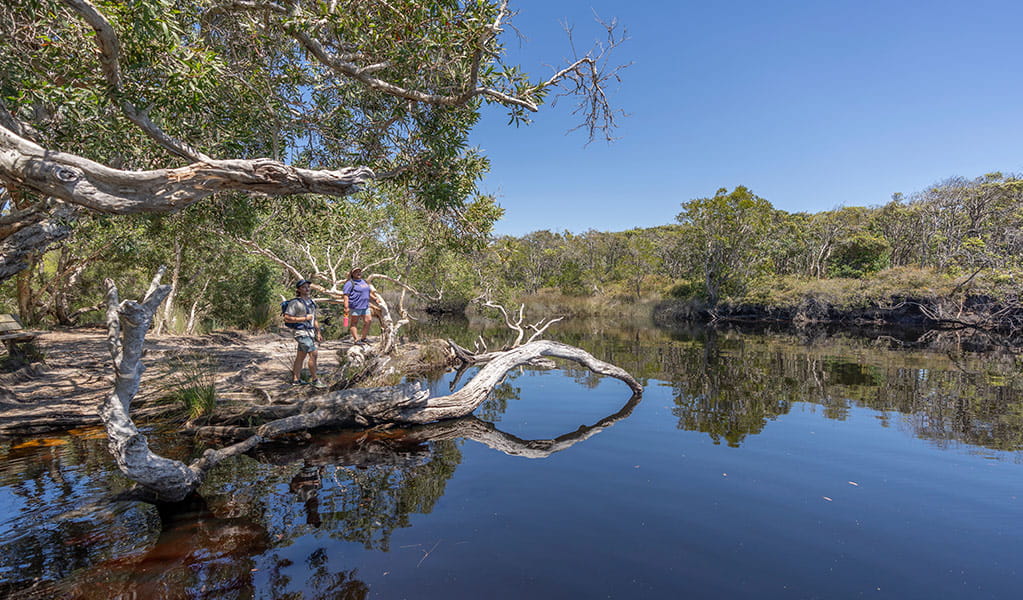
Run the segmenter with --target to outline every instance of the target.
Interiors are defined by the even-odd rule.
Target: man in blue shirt
[[[310,296],[311,281],[303,279],[296,283],[297,297],[289,301],[283,306],[282,315],[286,326],[295,331],[295,336],[298,346],[296,357],[293,366],[291,381],[292,385],[305,383],[300,377],[303,364],[308,356],[308,366],[311,384],[318,388],[327,387],[318,378],[316,369],[318,352],[316,342],[322,342],[322,338],[316,317],[316,305]]]
[[[349,279],[344,285],[342,291],[344,295],[345,315],[350,314],[350,332],[357,345],[369,344],[367,337],[372,320],[371,301],[379,303],[379,298],[375,289],[371,284],[362,279],[362,269],[354,267],[349,274]],[[361,335],[359,335],[359,327],[361,321]]]

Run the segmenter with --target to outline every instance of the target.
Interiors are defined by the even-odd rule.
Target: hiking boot
[[[314,388],[321,389],[329,387],[319,379],[314,379],[311,383]]]

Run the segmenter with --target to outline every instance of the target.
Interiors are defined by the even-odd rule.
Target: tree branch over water
[[[100,414],[106,428],[111,450],[122,472],[166,501],[177,501],[195,492],[210,469],[229,458],[248,451],[267,441],[290,433],[324,427],[363,427],[423,424],[466,416],[476,409],[510,370],[541,357],[555,357],[573,361],[596,373],[616,378],[626,383],[632,392],[632,399],[624,410],[630,411],[643,391],[639,382],[623,369],[597,359],[582,349],[551,341],[536,341],[497,355],[460,390],[446,396],[432,397],[417,382],[378,388],[340,390],[298,400],[285,406],[274,407],[277,418],[253,429],[244,429],[248,436],[240,442],[218,450],[209,450],[189,465],[159,456],[150,450],[146,437],[139,431],[130,418],[131,403],[138,392],[144,366],[142,362],[144,340],[158,306],[170,291],[169,286],[159,284],[163,272],[160,268],[142,302],[120,301],[116,286],[107,279],[107,305],[108,341],[116,374],[114,389],[101,407]],[[511,447],[514,443],[488,435],[484,438]],[[607,423],[601,422],[585,433],[591,434],[619,419]],[[558,440],[552,440],[547,449],[552,452],[559,448]]]
[[[530,79],[517,66],[505,64],[501,35],[514,14],[506,0],[425,6],[412,0],[349,4],[339,9],[335,3],[224,1],[166,11],[154,10],[150,3],[96,3],[89,0],[15,0],[0,7],[0,53],[12,58],[0,75],[0,84],[11,90],[0,108],[0,194],[19,194],[46,214],[34,215],[0,205],[0,219],[31,216],[39,226],[60,202],[110,214],[173,213],[220,191],[273,196],[317,193],[343,199],[384,173],[415,192],[418,202],[457,211],[473,193],[486,159],[467,147],[468,133],[479,117],[481,100],[506,107],[516,122],[541,109],[546,96],[578,96],[586,109],[582,127],[608,139],[615,124],[606,86],[617,81],[620,68],[607,63],[607,54],[621,42],[616,23],[605,24],[609,39],[546,77]],[[46,250],[60,235],[22,235],[4,225],[0,229],[0,282],[25,267],[19,256]]]

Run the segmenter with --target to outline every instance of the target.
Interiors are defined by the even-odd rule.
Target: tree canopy
[[[606,42],[542,78],[529,78],[519,66],[507,63],[501,34],[514,16],[507,0],[386,1],[120,0],[11,0],[0,7],[0,282],[25,268],[31,257],[67,235],[84,210],[119,214],[175,212],[212,194],[274,197],[307,194],[344,198],[372,180],[402,190],[402,200],[460,219],[477,193],[475,183],[487,167],[486,158],[466,142],[485,102],[506,107],[513,121],[521,122],[553,97],[567,94],[579,99],[582,123],[592,137],[610,134],[616,116],[607,101],[605,86],[617,78],[618,67],[607,62],[606,53],[621,41],[611,24]]]

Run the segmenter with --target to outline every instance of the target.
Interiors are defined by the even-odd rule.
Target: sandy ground
[[[113,366],[106,344],[106,332],[98,328],[44,332],[36,341],[46,360],[10,373],[0,373],[0,436],[55,430],[100,423],[96,408],[112,388]],[[296,345],[289,332],[283,329],[280,333],[254,334],[230,331],[213,333],[202,337],[148,336],[146,342],[145,371],[137,398],[133,405],[133,417],[140,418],[166,411],[167,407],[159,402],[172,378],[169,365],[178,357],[199,354],[212,360],[216,365],[216,385],[220,399],[241,401],[303,392],[308,386],[292,387],[288,383]],[[319,354],[320,374],[328,374],[338,368],[337,350],[348,346],[340,341],[328,341],[321,345]]]

